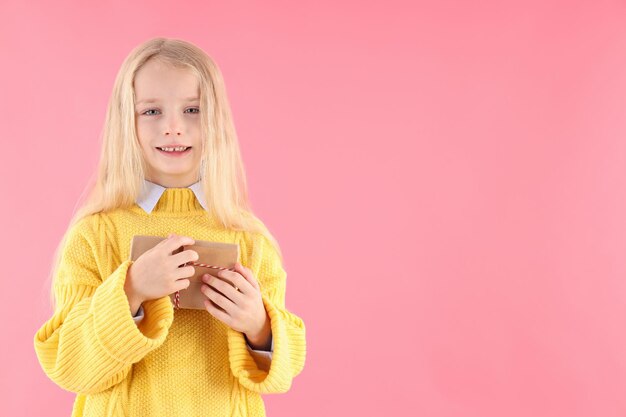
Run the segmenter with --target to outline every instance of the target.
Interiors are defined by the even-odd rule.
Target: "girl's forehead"
[[[145,104],[158,103],[170,99],[175,101],[179,101],[184,103],[191,102],[195,102],[199,100],[199,94],[194,94],[187,97],[162,97],[154,96],[143,98],[137,97],[135,101],[136,104]]]
[[[197,77],[195,73],[192,69],[185,67],[181,67],[155,61],[149,61],[139,68],[135,74],[134,81],[135,86],[142,86],[148,82],[156,81],[163,82],[178,82],[197,83]]]
[[[151,102],[168,99],[183,101],[188,101],[197,100],[200,94],[199,81],[196,76],[191,70],[184,68],[177,68],[170,66],[161,66],[155,67],[142,67],[137,73],[133,85],[135,95],[137,103]]]

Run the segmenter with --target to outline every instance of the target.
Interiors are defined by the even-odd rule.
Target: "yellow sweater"
[[[306,350],[304,321],[285,308],[286,273],[275,250],[262,234],[226,230],[209,217],[190,188],[167,188],[150,215],[137,206],[92,215],[81,220],[71,230],[63,254],[54,289],[57,305],[53,315],[35,334],[34,345],[41,366],[50,379],[63,389],[77,393],[71,417],[108,416],[266,416],[261,394],[283,393],[289,390],[293,378],[303,370]],[[243,334],[232,329],[204,310],[174,310],[169,296],[144,302],[144,319],[136,324],[132,317],[124,286],[127,269],[132,263],[129,258],[131,237],[140,234],[166,237],[170,232],[196,239],[240,244],[240,263],[252,270],[260,285],[264,304],[270,318],[274,346],[271,362],[264,365],[252,356]]]

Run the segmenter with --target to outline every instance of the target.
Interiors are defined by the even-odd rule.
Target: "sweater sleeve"
[[[291,386],[293,378],[301,372],[304,366],[306,353],[305,326],[303,320],[285,308],[286,274],[277,252],[271,243],[265,236],[258,234],[255,239],[250,258],[245,265],[252,270],[260,285],[263,303],[270,319],[273,345],[272,359],[268,369],[255,361],[247,348],[245,337],[241,332],[228,328],[228,338],[229,356],[231,371],[243,386],[253,391],[263,394],[287,392]],[[241,245],[243,250],[247,253],[247,239],[242,239]]]
[[[132,365],[163,343],[173,320],[173,308],[169,297],[144,302],[145,316],[141,323],[135,324],[124,288],[127,271],[133,261],[125,259],[109,276],[102,277],[98,269],[106,260],[98,256],[98,242],[103,242],[92,233],[85,218],[69,231],[58,269],[54,278],[54,291],[56,307],[52,317],[35,333],[34,346],[39,362],[47,376],[63,389],[80,394],[94,394],[105,390],[121,382],[127,375]]]

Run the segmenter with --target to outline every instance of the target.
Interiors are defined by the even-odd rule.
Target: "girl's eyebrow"
[[[151,98],[152,99],[146,99],[137,101],[136,104],[151,103],[156,103],[160,100]],[[186,102],[195,101],[199,100],[199,97],[189,97],[182,100]]]

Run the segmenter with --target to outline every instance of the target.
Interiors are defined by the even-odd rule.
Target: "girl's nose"
[[[165,135],[168,135],[173,134],[178,135],[178,136],[182,134],[182,122],[181,118],[174,114],[169,116],[166,121],[165,130]]]

